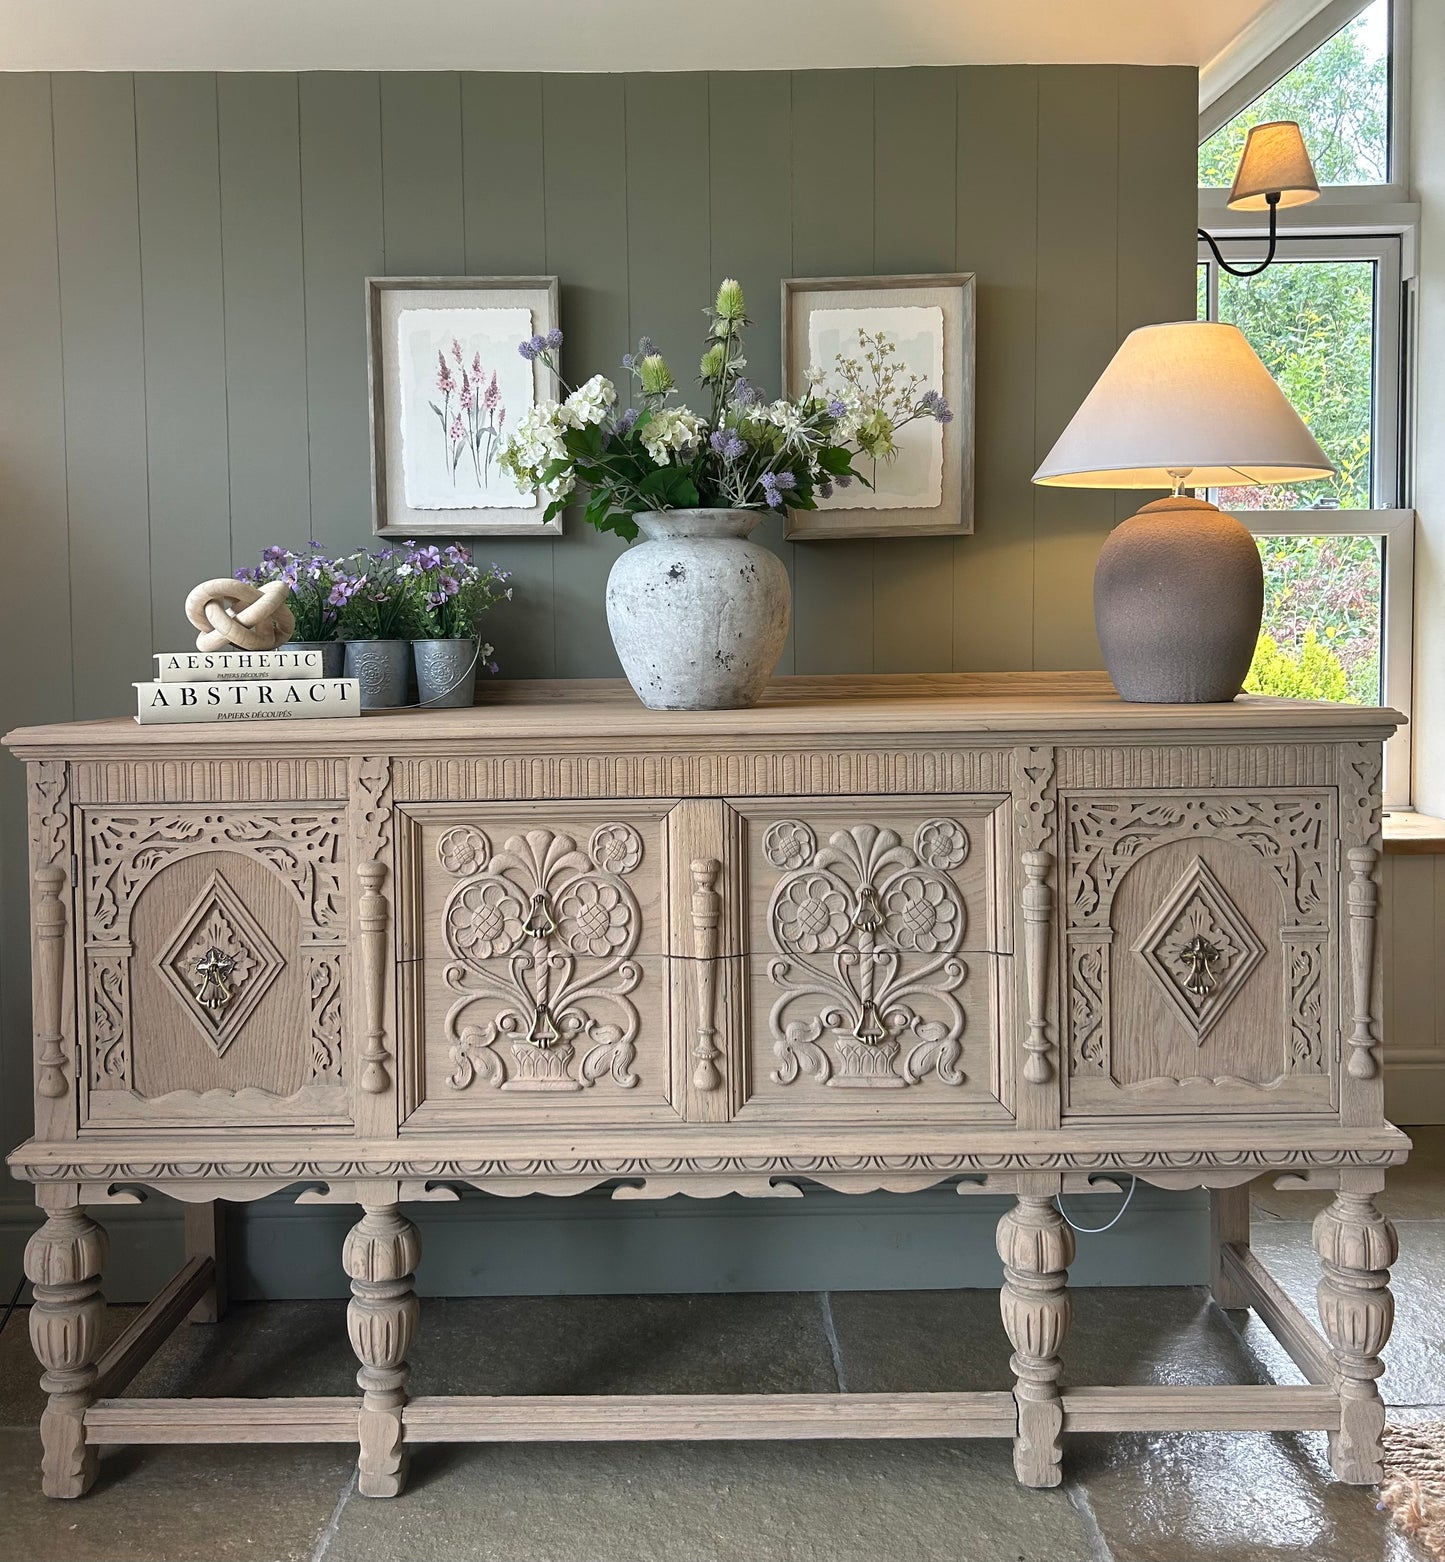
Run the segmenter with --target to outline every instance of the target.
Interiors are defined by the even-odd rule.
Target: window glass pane
[[[1196,268],[1196,319],[1201,321],[1209,319],[1209,295],[1208,291],[1209,275],[1209,266],[1200,262]]]
[[[1245,687],[1254,693],[1368,704],[1380,703],[1383,561],[1381,538],[1368,536],[1289,536],[1259,537],[1265,576],[1265,609],[1259,645]]]
[[[1337,469],[1334,477],[1295,485],[1219,489],[1215,501],[1224,509],[1369,508],[1372,502],[1371,445],[1374,368],[1374,261],[1277,261],[1256,278],[1238,279],[1222,272],[1219,278],[1219,318],[1240,328]]]
[[[1255,123],[1282,120],[1298,121],[1320,185],[1384,183],[1389,178],[1389,0],[1377,0],[1199,147],[1199,185],[1228,187],[1232,182],[1248,131]]]

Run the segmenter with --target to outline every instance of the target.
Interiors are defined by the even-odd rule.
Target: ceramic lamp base
[[[1096,627],[1106,666],[1118,692],[1125,701],[1155,703],[1209,703],[1230,701],[1240,692],[1255,652],[1263,611],[1263,571],[1256,541],[1245,527],[1207,502],[1176,495],[1150,503],[1112,532],[1100,552],[1094,586]]]

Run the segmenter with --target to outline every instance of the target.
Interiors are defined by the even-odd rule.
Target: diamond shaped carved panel
[[[1163,906],[1133,947],[1148,972],[1196,1043],[1200,1044],[1240,991],[1266,952],[1262,943],[1209,866],[1196,856],[1167,897]]]
[[[217,1057],[223,1056],[260,1000],[285,968],[286,961],[219,871],[214,873],[181,921],[178,929],[154,963],[182,1008]]]

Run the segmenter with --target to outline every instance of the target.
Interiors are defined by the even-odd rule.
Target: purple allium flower
[[[744,377],[740,377],[735,381],[732,397],[732,404],[739,409],[746,409],[755,405],[762,400],[762,393]]]
[[[534,337],[519,344],[518,353],[527,361],[532,362],[537,358],[542,349],[542,341],[540,337]]]
[[[731,462],[740,459],[744,454],[747,448],[745,443],[734,429],[721,429],[713,432],[709,437],[710,448],[725,460]]]
[[[941,397],[933,411],[933,415],[940,425],[946,425],[953,420],[954,414],[946,402]]]
[[[794,475],[790,472],[765,472],[760,479],[764,492],[765,500],[770,507],[781,508],[784,502],[782,492],[795,488]]]
[[[564,340],[562,331],[554,326],[545,336],[545,345],[549,350],[554,351],[560,348]]]
[[[938,390],[930,389],[921,396],[919,403],[920,409],[931,413],[933,409],[941,399]]]
[[[630,432],[638,420],[640,414],[638,409],[629,407],[622,412],[617,421],[617,431],[624,435]]]
[[[834,397],[827,404],[828,415],[835,421],[841,420],[847,413],[847,405],[839,398]]]
[[[851,486],[852,480],[851,476],[845,474],[837,476],[834,480],[834,487],[841,490],[846,490]]]
[[[817,492],[821,498],[826,499],[833,497],[834,488],[832,482],[825,479],[818,486]]]
[[[622,367],[630,372],[633,369],[635,361],[634,355],[630,353],[625,353],[621,360]]]

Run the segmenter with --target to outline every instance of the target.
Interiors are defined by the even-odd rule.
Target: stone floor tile
[[[1378,1200],[1380,1208],[1392,1219],[1445,1219],[1445,1124],[1405,1128],[1414,1145],[1405,1165],[1387,1170],[1385,1190]],[[1252,1184],[1251,1201],[1256,1220],[1309,1220],[1332,1200],[1330,1191],[1276,1190],[1266,1178]]]
[[[1085,1493],[1113,1562],[1373,1562],[1427,1562],[1422,1553],[1396,1532],[1375,1506],[1375,1492],[1336,1482],[1327,1465],[1324,1434],[1199,1433],[1081,1435],[1066,1440],[1065,1472]]]
[[[959,1291],[833,1292],[828,1299],[848,1392],[906,1392],[1011,1389],[1013,1379],[1008,1364],[1011,1350],[1000,1319],[998,1291],[992,1289]]]
[[[1014,1480],[1006,1442],[795,1443],[559,1445],[436,1448],[417,1453],[407,1495],[392,1501],[351,1500],[342,1515],[325,1562],[368,1562],[405,1556],[409,1562],[1081,1562],[1092,1555],[1081,1522],[1062,1492],[1025,1491]]]
[[[420,1326],[411,1354],[413,1392],[420,1394],[467,1393],[505,1394],[723,1392],[827,1392],[837,1388],[819,1297],[814,1293],[735,1294],[422,1300]]]
[[[85,1498],[62,1502],[44,1498],[39,1490],[39,1435],[33,1431],[0,1431],[0,1562],[233,1562],[308,1562],[350,1479],[355,1455],[342,1447],[215,1446],[102,1450],[98,1483]]]

